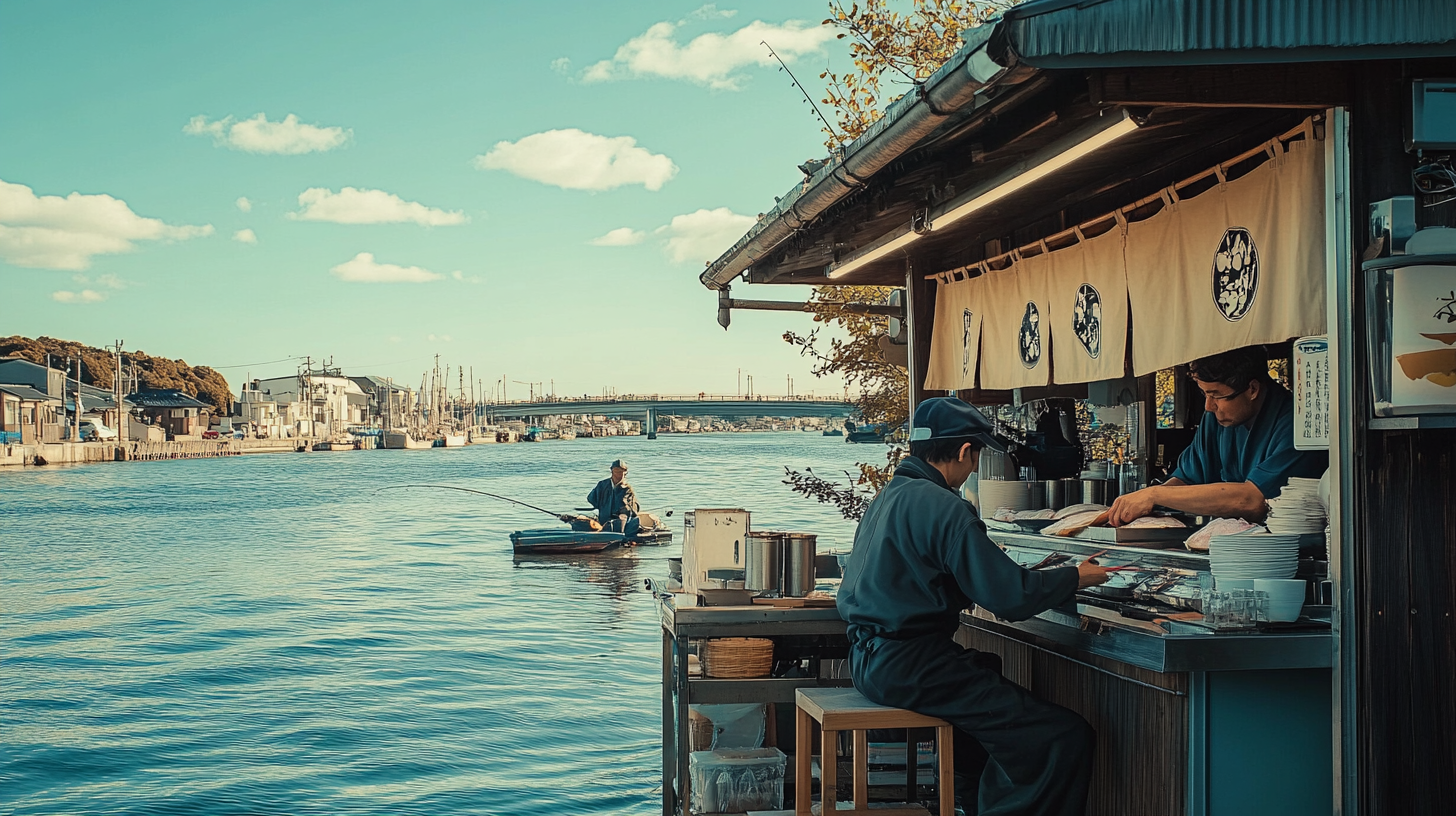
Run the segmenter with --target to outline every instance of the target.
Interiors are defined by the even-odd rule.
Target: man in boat
[[[1260,346],[1209,356],[1189,364],[1191,377],[1206,399],[1204,415],[1191,445],[1182,454],[1168,481],[1119,497],[1112,506],[1108,522],[1116,527],[1150,514],[1156,505],[1199,515],[1262,521],[1267,513],[1266,500],[1275,497],[1292,477],[1319,478],[1329,464],[1326,451],[1301,451],[1294,448],[1292,394],[1269,376],[1267,356]]]
[[[1036,571],[1023,568],[991,541],[974,507],[957,492],[977,466],[982,448],[1006,449],[988,420],[978,410],[953,397],[922,401],[915,411],[909,456],[901,460],[890,483],[872,501],[858,527],[837,600],[839,614],[848,624],[851,673],[855,688],[874,702],[942,718],[956,727],[955,763],[969,790],[979,776],[979,811],[1001,814],[1082,814],[1090,779],[1094,733],[1077,713],[1040,699],[1001,675],[999,656],[961,647],[954,640],[961,610],[977,605],[1004,619],[1022,620],[1070,600],[1077,589],[1103,583],[1108,574],[1095,563]]]
[[[640,527],[639,514],[640,510],[633,487],[626,481],[627,466],[623,458],[612,461],[610,468],[610,477],[599,482],[587,497],[588,504],[597,510],[596,529],[622,533],[628,536],[634,535]],[[570,522],[581,517],[563,516],[563,520]]]

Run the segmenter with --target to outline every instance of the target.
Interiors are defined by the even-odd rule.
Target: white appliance
[[[708,581],[708,570],[744,570],[746,563],[746,544],[750,521],[750,512],[744,509],[696,509],[685,514],[683,548],[683,589],[686,594],[694,595],[702,588],[721,588],[721,583]]]

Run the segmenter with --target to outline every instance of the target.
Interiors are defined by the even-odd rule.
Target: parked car
[[[210,429],[202,432],[202,439],[209,440],[219,438],[219,431]]]
[[[89,419],[82,419],[79,424],[79,435],[81,440],[88,441],[106,441],[118,439],[117,431],[106,426],[97,420]]]

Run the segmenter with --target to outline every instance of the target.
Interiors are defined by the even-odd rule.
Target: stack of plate
[[[978,480],[978,493],[982,518],[989,518],[1001,509],[1016,511],[1036,509],[1041,509],[1046,493],[1042,482],[983,480]],[[1034,496],[1032,488],[1033,484],[1037,488]]]
[[[1298,565],[1298,535],[1248,534],[1212,536],[1209,553],[1211,571],[1216,581],[1222,579],[1289,579],[1295,576]]]
[[[1319,497],[1319,479],[1291,478],[1278,496],[1268,501],[1269,510],[1266,525],[1271,534],[1282,535],[1320,534],[1326,526],[1326,514],[1324,506]]]

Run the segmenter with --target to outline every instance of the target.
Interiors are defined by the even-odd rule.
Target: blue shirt
[[[1292,394],[1278,383],[1270,382],[1263,389],[1266,398],[1254,420],[1244,425],[1225,427],[1218,423],[1213,412],[1205,413],[1192,443],[1180,456],[1177,467],[1171,476],[1188,484],[1235,483],[1252,482],[1267,499],[1276,496],[1291,477],[1319,478],[1328,466],[1328,453],[1323,451],[1299,451],[1294,448],[1293,422],[1294,410]]]

